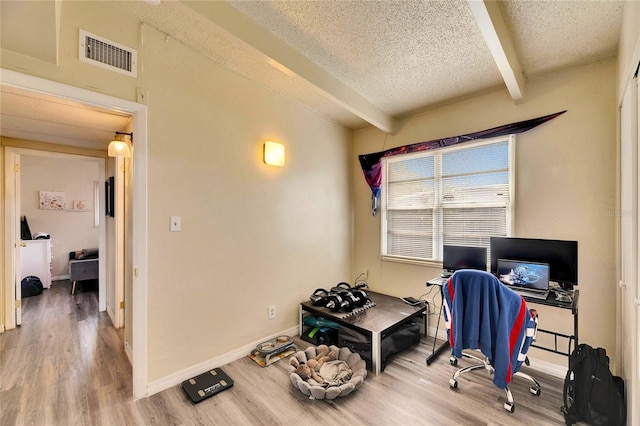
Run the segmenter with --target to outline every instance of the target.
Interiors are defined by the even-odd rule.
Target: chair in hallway
[[[94,280],[99,278],[99,262],[98,249],[84,249],[81,251],[69,253],[69,278],[72,283],[72,289],[71,294],[74,295],[76,290],[77,281]]]

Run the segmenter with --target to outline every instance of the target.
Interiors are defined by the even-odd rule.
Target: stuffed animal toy
[[[319,383],[323,383],[323,378],[318,373],[321,366],[327,361],[331,361],[337,359],[337,353],[334,351],[329,351],[328,347],[324,346],[318,354],[314,358],[309,360],[305,363],[301,363],[296,357],[291,357],[290,364],[296,368],[296,373],[305,381],[311,378]]]
[[[290,364],[296,368],[295,372],[304,380],[312,379],[321,384],[323,381],[322,377],[318,375],[316,371],[311,368],[307,363],[302,363],[295,357],[291,357]]]
[[[327,351],[323,351],[314,358],[307,361],[307,365],[313,370],[319,372],[320,368],[325,362],[330,361],[337,359],[337,352],[333,351],[327,353]]]

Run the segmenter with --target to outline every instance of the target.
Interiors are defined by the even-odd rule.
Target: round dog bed
[[[314,358],[324,350],[335,351],[337,355],[335,361],[343,361],[352,370],[351,378],[345,383],[336,386],[319,383],[312,379],[304,380],[296,373],[296,367],[292,365],[289,366],[290,379],[293,386],[311,398],[329,400],[348,395],[362,385],[367,374],[366,365],[365,361],[361,359],[360,355],[352,352],[347,348],[339,348],[335,346],[320,345],[317,348],[312,346],[303,351],[298,351],[293,355],[300,363],[304,363]]]

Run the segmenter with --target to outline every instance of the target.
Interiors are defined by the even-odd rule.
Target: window
[[[459,245],[485,247],[489,248],[489,237],[494,236],[509,236],[511,232],[511,213],[513,186],[513,156],[514,135],[483,142],[385,158],[383,162],[381,217],[382,229],[382,256],[389,259],[424,261],[442,261],[442,245]]]

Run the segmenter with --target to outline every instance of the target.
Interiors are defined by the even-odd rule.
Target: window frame
[[[442,252],[444,229],[442,225],[444,208],[454,208],[468,207],[475,208],[504,206],[506,210],[506,237],[513,236],[514,220],[516,172],[515,151],[516,134],[504,136],[478,141],[459,144],[453,146],[382,158],[382,170],[380,204],[380,229],[381,233],[380,244],[381,260],[395,262],[440,267],[442,266]],[[433,232],[433,258],[429,259],[415,257],[401,256],[386,253],[388,232],[387,227],[388,212],[387,207],[388,180],[387,182],[389,163],[400,162],[430,156],[434,156],[434,191],[437,198],[432,222]],[[465,150],[498,143],[507,142],[508,150],[509,182],[508,186],[509,196],[506,204],[497,202],[450,204],[443,205],[442,182],[442,155],[448,153],[460,150]]]

